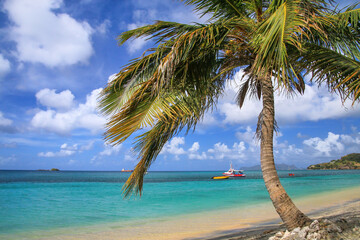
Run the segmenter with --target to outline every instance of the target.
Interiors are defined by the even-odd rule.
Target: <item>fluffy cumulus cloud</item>
[[[194,142],[191,147],[186,150],[184,149],[185,143],[185,137],[174,137],[171,141],[166,144],[165,145],[160,154],[166,154],[175,156],[176,160],[180,159],[179,156],[182,155],[186,156],[190,159],[195,159],[199,160],[212,159],[218,160],[229,159],[241,159],[245,157],[245,153],[246,147],[244,142],[240,141],[241,142],[235,142],[230,148],[224,143],[219,142],[213,145],[213,147],[205,151],[200,151],[200,146],[199,142]]]
[[[238,139],[247,143],[250,147],[254,148],[259,146],[259,142],[256,138],[255,133],[250,126],[247,126],[245,131],[239,131],[235,134],[237,138]]]
[[[10,63],[9,60],[5,59],[1,53],[0,56],[0,79],[1,81],[1,77],[5,76],[9,71],[10,73],[11,65]]]
[[[205,152],[200,152],[202,153],[199,152],[200,146],[199,142],[194,142],[191,148],[188,149],[188,155],[189,159],[194,159],[203,160],[207,159],[208,156],[207,155]]]
[[[86,98],[86,102],[75,105],[71,103],[72,95],[70,91],[69,92],[63,91],[63,95],[50,91],[46,90],[44,95],[40,94],[43,90],[40,91],[36,94],[42,96],[40,103],[45,102],[44,104],[49,109],[38,111],[32,119],[31,124],[34,128],[63,135],[70,134],[73,129],[86,129],[95,134],[102,130],[106,121],[97,111],[97,98],[102,89],[100,88],[92,91]],[[71,105],[74,106],[66,111],[58,111],[51,108],[52,107],[60,107],[54,103],[57,98],[67,98],[69,102],[63,105],[67,107]]]
[[[93,146],[94,142],[92,141],[91,140],[88,144],[82,145],[77,144],[69,145],[66,143],[62,144],[59,151],[55,152],[47,151],[49,152],[42,152],[38,153],[38,156],[41,157],[65,157],[69,156],[82,152],[86,150],[90,150]]]
[[[200,160],[207,159],[208,155],[204,152],[199,152],[200,146],[199,142],[194,142],[190,148],[186,150],[182,147],[185,145],[185,138],[183,137],[174,137],[167,143],[165,145],[162,150],[160,154],[162,154],[166,155],[166,154],[175,156],[176,161],[177,160],[181,159],[179,157],[180,155],[184,155],[188,157],[190,159],[196,159]]]
[[[329,132],[327,137],[323,139],[316,137],[310,138],[303,141],[303,144],[309,147],[314,156],[331,156],[344,154],[357,151],[360,149],[360,133],[355,133],[352,135],[341,134],[337,134]]]
[[[185,143],[185,138],[183,137],[175,137],[170,140],[172,141],[167,142],[164,146],[161,152],[163,154],[169,153],[170,154],[179,155],[187,153],[185,151],[180,145],[184,145]]]
[[[226,124],[239,124],[255,123],[261,109],[261,104],[259,101],[252,99],[246,99],[245,103],[241,110],[235,102],[236,96],[239,90],[241,84],[241,80],[243,73],[242,69],[240,71],[235,74],[234,80],[229,81],[226,85],[223,97],[220,100],[218,106],[218,112],[221,116],[222,122]]]
[[[69,145],[65,143],[61,145],[60,150],[61,151],[55,152],[40,152],[38,155],[38,156],[43,157],[61,157],[70,156],[74,154],[78,151],[78,146],[77,144],[71,145]]]
[[[360,116],[360,109],[358,106],[352,107],[352,101],[346,101],[343,105],[339,96],[335,94],[329,93],[328,89],[324,86],[319,88],[316,86],[306,85],[306,89],[304,95],[297,95],[290,97],[283,94],[275,94],[275,100],[276,118],[279,124],[294,123],[304,121],[316,121],[326,119],[335,119],[353,116]],[[261,102],[257,99],[254,98],[246,99],[242,109],[235,103],[236,96],[240,88],[243,72],[239,71],[235,76],[234,80],[230,81],[226,87],[224,97],[220,101],[218,107],[223,123],[228,124],[244,124],[255,123],[257,122],[257,118],[261,110]]]
[[[306,85],[306,87],[304,95],[298,95],[292,98],[288,98],[283,95],[276,97],[275,104],[277,109],[276,113],[276,117],[279,123],[297,122],[306,121],[317,121],[327,119],[335,119],[356,116],[360,116],[360,109],[357,105],[352,108],[352,102],[348,100],[343,104],[339,96],[335,94],[330,93],[325,86],[321,87]]]
[[[235,142],[232,147],[228,147],[228,145],[224,143],[219,142],[215,144],[214,144],[213,148],[208,149],[207,151],[210,159],[220,160],[227,159],[236,159],[240,161],[241,161],[241,159],[245,157],[244,151],[246,150],[245,143],[241,141],[239,143]]]
[[[41,103],[42,105],[47,107],[66,110],[71,108],[73,104],[74,96],[69,90],[66,90],[59,93],[56,93],[54,89],[51,90],[46,88],[47,89],[43,89],[36,93],[36,97],[37,101]]]
[[[61,13],[61,7],[64,3],[60,0],[35,0],[31,1],[23,0],[7,0],[3,6],[13,24],[8,30],[12,40],[16,42],[17,54],[18,60],[36,63],[41,63],[50,67],[70,65],[78,63],[86,63],[93,52],[91,41],[91,35],[93,31],[88,22],[80,22],[65,13]]]

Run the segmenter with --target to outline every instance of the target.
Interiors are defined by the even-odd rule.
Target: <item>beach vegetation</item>
[[[306,75],[310,84],[327,85],[330,91],[337,92],[343,100],[350,99],[355,103],[360,98],[360,64],[359,60],[360,38],[360,11],[354,5],[344,9],[338,9],[332,5],[333,1],[319,0],[274,0],[270,1],[254,0],[183,0],[184,4],[190,5],[203,16],[210,17],[205,24],[185,24],[174,22],[160,21],[122,33],[118,38],[120,46],[130,39],[143,38],[153,40],[156,46],[147,50],[141,57],[131,60],[104,89],[100,101],[100,109],[108,118],[105,136],[107,143],[115,145],[120,144],[135,133],[134,150],[138,152],[139,160],[134,170],[124,186],[125,197],[134,192],[141,194],[145,173],[161,151],[166,142],[179,133],[194,130],[206,112],[213,110],[224,91],[227,82],[231,80],[237,72],[242,71],[243,75],[242,82],[236,100],[240,108],[245,104],[248,97],[253,97],[262,101],[263,110],[259,113],[256,134],[260,142],[260,158],[264,181],[270,197],[276,210],[289,230],[309,223],[310,219],[297,208],[281,184],[274,164],[273,139],[277,126],[275,119],[274,92],[290,95],[304,93]]]

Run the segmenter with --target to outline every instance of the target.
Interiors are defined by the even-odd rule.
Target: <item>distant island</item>
[[[276,170],[300,170],[299,168],[293,165],[281,164],[275,164]],[[261,170],[261,166],[259,165],[254,165],[256,166],[247,167],[243,167],[240,169],[247,170]]]
[[[341,159],[335,160],[333,160],[327,163],[323,163],[312,165],[311,165],[306,169],[315,170],[322,170],[326,169],[331,170],[341,170],[356,169],[360,169],[360,153],[352,153],[345,156],[341,157]]]
[[[59,169],[55,168],[51,168],[50,170],[46,169],[39,169],[36,171],[61,171]]]

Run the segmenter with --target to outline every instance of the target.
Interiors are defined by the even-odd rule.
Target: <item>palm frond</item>
[[[316,44],[320,46],[325,47],[338,52],[349,57],[354,57],[359,58],[360,40],[360,30],[359,26],[360,16],[360,9],[349,9],[344,12],[335,12],[325,13],[319,16],[314,16],[309,22],[309,26],[317,26],[313,28],[309,28],[307,35],[308,36],[307,41]]]
[[[217,19],[221,18],[242,17],[247,17],[249,14],[247,6],[248,1],[224,0],[182,0],[186,5],[190,5],[195,6],[194,10],[201,14],[201,17],[208,14]]]
[[[185,33],[191,32],[204,26],[200,24],[183,24],[175,22],[157,21],[154,23],[156,24],[148,25],[131,30],[124,32],[118,36],[118,42],[120,46],[130,39],[142,37],[149,37],[146,39],[151,39],[155,38],[157,43],[161,42],[167,39],[180,36]]]
[[[255,49],[256,57],[253,67],[253,72],[258,75],[262,75],[267,72],[270,72],[278,81],[279,86],[291,91],[293,86],[301,79],[293,65],[289,60],[289,49],[292,48],[301,49],[301,42],[299,36],[303,32],[303,28],[306,28],[306,23],[298,10],[300,1],[293,0],[295,1],[284,1],[270,17],[260,25],[255,34],[252,45]]]
[[[100,97],[99,108],[102,113],[106,115],[114,114],[120,110],[122,106],[126,103],[133,93],[143,83],[153,76],[156,70],[156,68],[160,63],[162,57],[168,53],[170,49],[166,47],[162,47],[157,49],[149,55],[138,58],[132,61],[119,72],[114,80],[112,80],[102,92]]]
[[[196,90],[190,91],[185,95],[178,96],[174,102],[169,106],[170,110],[165,112],[158,117],[155,125],[147,132],[137,137],[136,144],[134,148],[139,154],[139,161],[133,172],[123,187],[124,196],[127,197],[134,193],[142,195],[143,183],[144,174],[161,151],[166,142],[185,128],[187,128],[187,132],[195,127],[197,123],[201,120],[204,114],[213,104],[213,99],[217,93],[214,91],[210,91],[212,94],[204,92],[200,97],[198,92]]]
[[[315,45],[316,44],[310,44],[306,45],[306,50],[301,56],[300,63],[307,67],[307,74],[312,74],[312,80],[320,84],[324,83],[328,85],[330,89],[339,93],[343,100],[349,98],[353,100],[353,103],[360,98],[360,62],[356,59],[344,55],[330,49]]]
[[[141,57],[133,60],[121,69],[116,78],[103,90],[100,105],[101,111],[109,117],[105,139],[116,146],[132,135],[136,136],[135,149],[138,153],[139,162],[123,189],[126,197],[134,192],[141,194],[145,172],[156,158],[167,141],[184,129],[188,132],[196,127],[206,111],[214,108],[225,87],[225,83],[241,68],[244,72],[244,78],[236,99],[238,105],[242,107],[247,96],[261,97],[264,92],[264,77],[276,79],[275,88],[288,92],[304,92],[305,85],[303,77],[304,73],[313,74],[313,80],[319,84],[326,83],[331,90],[338,91],[344,98],[360,99],[360,67],[359,63],[360,35],[359,27],[360,11],[353,6],[344,11],[330,10],[329,6],[333,0],[276,0],[272,1],[252,0],[181,0],[188,5],[192,5],[203,15],[209,14],[213,18],[206,24],[183,24],[172,22],[158,21],[152,24],[122,33],[118,38],[120,46],[130,39],[142,37],[154,40],[158,46],[145,52]],[[264,125],[261,112],[258,121],[258,133]],[[145,127],[151,127],[147,132],[137,135]]]

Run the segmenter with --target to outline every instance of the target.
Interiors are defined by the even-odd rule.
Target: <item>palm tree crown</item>
[[[270,1],[254,0],[183,0],[185,4],[191,5],[203,15],[211,15],[207,24],[185,24],[161,21],[122,33],[118,38],[120,45],[133,38],[145,37],[155,40],[157,48],[148,49],[143,56],[133,60],[121,70],[102,92],[100,107],[103,113],[109,116],[105,138],[109,142],[115,145],[121,143],[133,134],[147,126],[151,129],[137,135],[134,148],[139,154],[139,162],[124,186],[125,196],[134,191],[141,194],[144,174],[160,152],[165,143],[183,129],[192,130],[203,117],[205,112],[215,107],[218,99],[222,94],[227,81],[241,68],[244,72],[241,87],[237,96],[237,104],[242,107],[247,96],[254,96],[263,100],[263,110],[259,116],[257,133],[261,141],[261,159],[264,179],[276,209],[282,209],[281,202],[272,189],[280,184],[266,180],[266,176],[277,176],[273,161],[272,144],[275,125],[273,95],[274,90],[303,93],[305,89],[304,75],[310,74],[314,83],[327,84],[331,90],[339,92],[343,99],[350,98],[354,101],[360,98],[359,27],[360,11],[353,6],[343,10],[334,9],[331,5],[332,1],[318,0],[274,0]],[[303,221],[288,225],[289,229],[309,221],[305,216]]]

